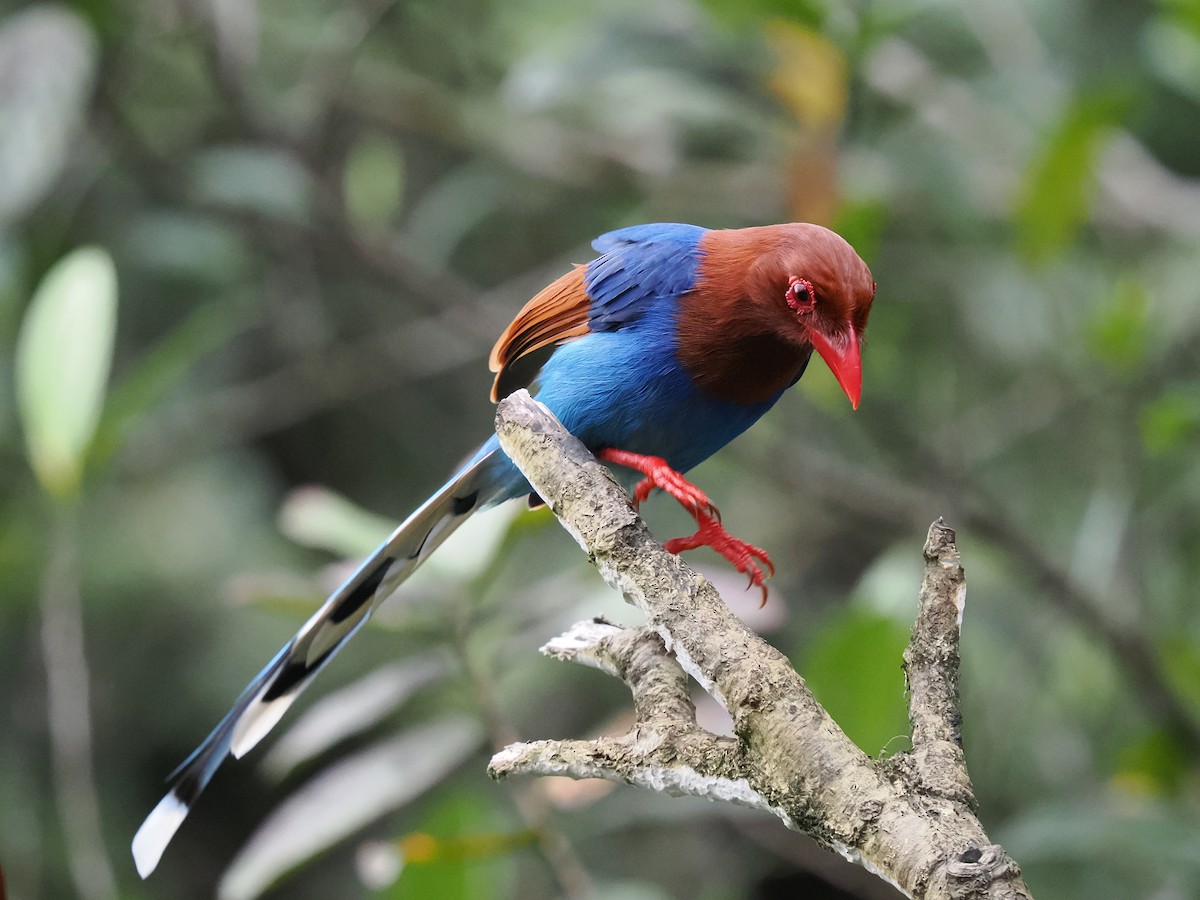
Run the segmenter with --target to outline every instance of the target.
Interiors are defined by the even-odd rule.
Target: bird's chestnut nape
[[[786,300],[789,306],[799,315],[811,313],[816,307],[816,297],[814,288],[810,280],[792,274],[789,278],[789,285],[786,295]]]

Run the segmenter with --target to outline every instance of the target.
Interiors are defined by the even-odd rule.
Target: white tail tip
[[[137,870],[141,878],[145,879],[154,871],[165,849],[188,813],[188,807],[173,792],[167,794],[147,817],[135,835],[132,844],[132,852]]]
[[[264,702],[259,695],[239,718],[233,730],[230,740],[230,752],[236,758],[240,759],[262,740],[280,720],[296,698],[298,690]]]

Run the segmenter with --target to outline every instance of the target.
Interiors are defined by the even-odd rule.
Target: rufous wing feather
[[[590,301],[584,283],[587,267],[579,264],[571,271],[544,288],[525,305],[501,335],[492,349],[489,361],[489,369],[496,374],[491,394],[493,403],[499,400],[509,367],[519,359],[544,347],[561,344],[588,333]],[[504,384],[503,394],[526,384]]]

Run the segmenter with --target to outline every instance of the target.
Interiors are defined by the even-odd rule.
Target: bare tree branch
[[[918,613],[910,642],[904,654],[904,663],[910,698],[909,716],[912,727],[912,751],[905,755],[912,777],[920,780],[930,792],[975,809],[975,802],[962,747],[958,683],[959,661],[959,639],[966,594],[965,577],[954,541],[954,533],[940,518],[931,526],[923,551],[926,564],[919,600]]]
[[[913,898],[1029,898],[1014,862],[988,838],[977,818],[957,733],[958,610],[965,594],[952,532],[939,522],[931,529],[921,611],[906,661],[913,693],[914,749],[883,762],[869,758],[845,736],[781,653],[746,628],[727,608],[711,585],[655,541],[607,470],[540,405],[522,391],[501,402],[496,425],[502,446],[594,562],[605,580],[647,616],[647,628],[626,629],[603,622],[582,623],[543,649],[556,656],[592,665],[623,678],[634,695],[638,721],[627,735],[590,741],[544,741],[510,746],[494,756],[489,770],[495,776],[550,773],[624,781],[665,793],[705,796],[771,811],[786,824],[889,881]],[[734,721],[735,739],[717,737],[696,726],[683,672],[722,703]]]

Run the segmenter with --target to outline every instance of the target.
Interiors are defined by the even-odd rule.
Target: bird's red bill
[[[849,399],[853,408],[857,409],[861,393],[862,370],[859,340],[857,333],[851,330],[842,341],[835,342],[814,328],[809,328],[809,336],[814,348],[829,367],[838,383]]]

